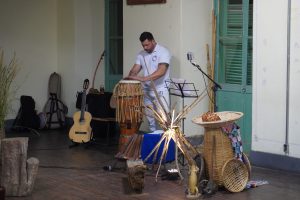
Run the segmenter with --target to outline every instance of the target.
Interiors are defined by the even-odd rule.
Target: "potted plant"
[[[2,139],[5,138],[5,133],[4,124],[6,115],[9,109],[11,97],[11,85],[16,76],[19,69],[15,53],[7,65],[4,62],[4,52],[1,48],[0,50],[0,145]],[[1,147],[0,150],[1,152]]]

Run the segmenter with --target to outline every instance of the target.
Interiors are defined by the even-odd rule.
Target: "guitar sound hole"
[[[87,132],[80,132],[76,131],[75,134],[87,134]]]

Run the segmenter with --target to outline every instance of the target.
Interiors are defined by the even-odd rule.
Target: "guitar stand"
[[[57,98],[57,94],[55,93],[50,93],[50,96],[48,101],[50,101],[50,111],[46,113],[48,119],[47,124],[47,126],[50,130],[52,124],[58,124],[60,128],[63,128],[65,124],[62,114],[64,112],[63,109],[64,108],[60,108],[59,103],[64,104]],[[55,113],[57,117],[57,118],[55,121],[53,118]]]
[[[79,144],[83,144],[86,146],[83,148],[88,149],[91,144],[92,141],[95,141],[93,137],[93,134],[91,134],[91,137],[89,142],[84,142],[80,143],[74,142],[71,140],[72,144],[68,146],[70,147],[68,148],[72,148],[81,145]]]
[[[79,146],[79,143],[73,142],[73,140],[71,145],[69,145],[69,148],[73,148],[74,147]]]
[[[83,148],[88,149],[90,146],[95,145],[99,145],[101,144],[97,143],[95,138],[93,137],[92,137],[89,142],[85,143],[85,147]]]

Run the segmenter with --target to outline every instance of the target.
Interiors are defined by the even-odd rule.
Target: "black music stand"
[[[197,91],[199,91],[195,88],[194,83],[187,83],[185,79],[171,78],[170,79],[165,81],[166,88],[169,90],[169,94],[174,96],[178,96],[181,97],[182,103],[182,111],[184,108],[184,99],[187,98],[198,98],[198,94]],[[178,155],[178,149],[177,145],[175,145],[175,149],[176,157],[178,157],[180,162],[183,167],[184,165],[184,155],[182,154]],[[182,118],[182,132],[184,136],[184,122],[185,118],[186,117]],[[181,158],[182,161],[180,161]]]
[[[165,81],[166,88],[169,90],[169,94],[174,96],[178,96],[181,97],[182,101],[182,111],[184,108],[184,98],[197,98],[198,96],[197,90],[196,89],[194,85],[194,83],[187,83],[185,79],[171,78],[170,79]],[[182,121],[182,132],[184,135],[184,122],[185,118],[183,118]]]

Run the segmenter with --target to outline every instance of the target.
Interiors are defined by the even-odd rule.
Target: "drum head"
[[[119,83],[123,83],[132,84],[139,84],[140,82],[141,81],[133,80],[120,80]]]

